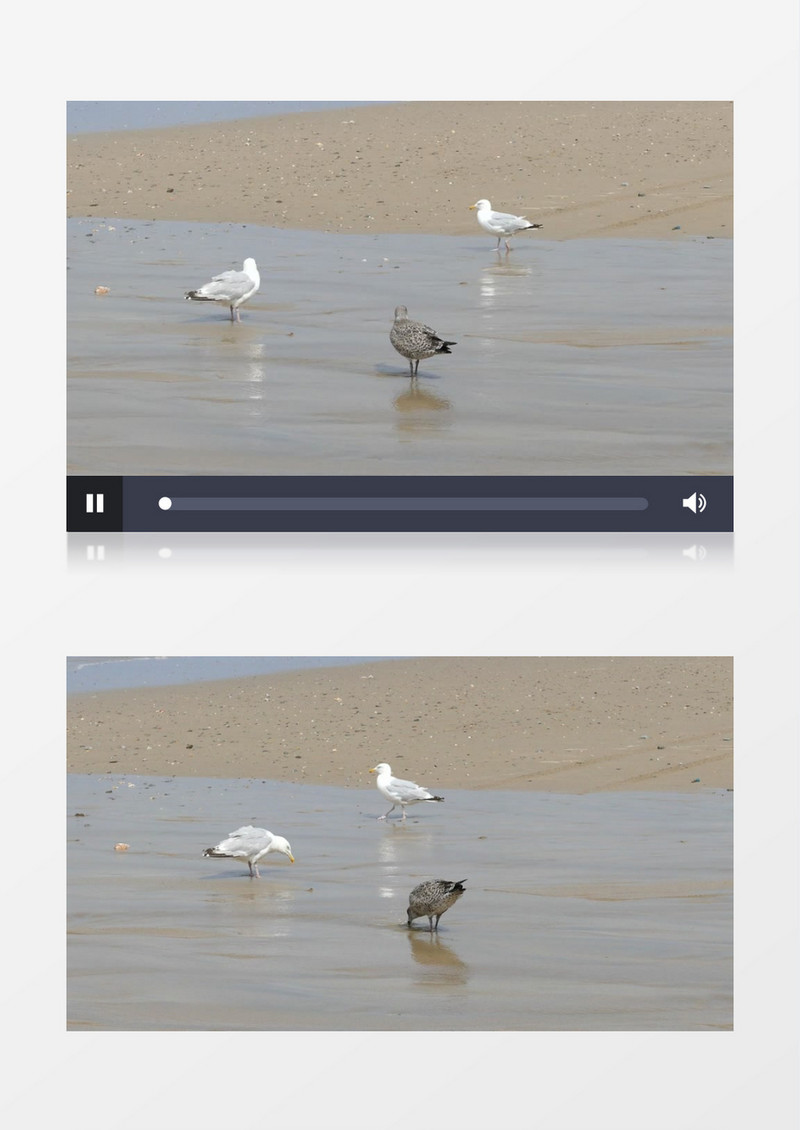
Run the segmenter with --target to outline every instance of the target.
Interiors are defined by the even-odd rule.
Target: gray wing
[[[223,841],[217,846],[217,850],[231,854],[237,853],[248,854],[259,851],[271,841],[273,835],[264,829],[256,828],[252,826],[245,826],[229,834],[228,838]]]
[[[400,799],[427,799],[431,797],[431,793],[426,789],[413,782],[392,778],[388,786],[389,791],[394,794]]]
[[[198,289],[197,293],[207,298],[228,299],[233,300],[241,297],[249,292],[254,285],[254,281],[246,272],[230,270],[213,277],[211,281]]]
[[[517,229],[526,225],[529,222],[523,217],[505,213],[492,212],[490,215],[490,221],[505,228],[510,228]]]

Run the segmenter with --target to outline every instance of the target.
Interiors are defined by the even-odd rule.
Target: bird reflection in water
[[[528,267],[519,267],[501,260],[496,265],[483,270],[480,279],[480,296],[483,303],[487,304],[509,292],[503,285],[503,278],[526,276],[532,274],[532,269]]]
[[[399,415],[395,420],[395,428],[399,431],[407,433],[437,431],[448,426],[450,421],[445,414],[452,406],[450,400],[421,387],[417,378],[411,381],[407,389],[394,399],[394,408]]]
[[[262,866],[262,881],[258,884],[251,882],[247,871],[237,872],[237,876],[249,880],[241,883],[216,883],[206,896],[207,918],[225,932],[234,929],[237,935],[243,938],[291,937],[296,931],[295,905],[298,893],[296,889],[283,883],[273,875],[267,874],[271,868]],[[251,913],[254,907],[259,911],[255,914]]]
[[[247,383],[246,398],[251,402],[259,402],[264,400],[264,387],[266,379],[266,351],[263,343],[253,343],[247,350],[247,367],[244,379]],[[251,403],[251,410],[260,409],[260,405]],[[257,410],[250,414],[259,414]]]
[[[433,849],[433,835],[429,829],[416,826],[408,821],[404,823],[399,821],[393,825],[386,825],[386,833],[381,838],[377,846],[378,859],[380,863],[391,867],[406,860],[410,849],[416,858],[425,858]]]
[[[226,382],[228,389],[238,385],[241,392],[234,398],[247,403],[247,416],[262,416],[267,382],[267,354],[263,341],[246,341],[237,326],[237,331],[221,338],[222,343],[235,347],[235,355],[223,354],[217,363],[219,367],[216,376]]]
[[[415,962],[424,967],[416,982],[427,987],[443,987],[466,984],[469,976],[469,966],[461,960],[450,945],[442,941],[437,933],[412,929],[407,931],[412,956]]]

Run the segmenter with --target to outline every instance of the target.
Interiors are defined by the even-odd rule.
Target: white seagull
[[[203,853],[203,857],[238,859],[248,864],[251,876],[260,877],[257,864],[264,856],[271,852],[280,852],[287,856],[291,862],[295,862],[289,842],[284,838],[273,834],[266,829],[249,826],[244,826],[231,833],[215,847],[206,849]]]
[[[236,311],[236,320],[240,322],[239,307],[257,292],[260,286],[260,277],[254,258],[247,258],[244,262],[242,271],[229,270],[213,277],[211,281],[195,290],[188,291],[185,295],[186,300],[222,302],[229,305],[232,322]]]
[[[524,217],[493,211],[489,200],[482,199],[470,206],[470,210],[477,210],[477,219],[481,227],[491,234],[497,236],[497,249],[499,252],[501,239],[505,240],[506,250],[510,250],[508,239],[519,231],[537,228],[542,228],[541,224],[530,222]]]
[[[442,802],[444,798],[432,794],[426,789],[412,782],[394,778],[391,773],[391,766],[386,763],[380,763],[368,772],[378,774],[376,784],[378,789],[386,798],[392,802],[392,806],[387,813],[377,819],[385,820],[397,805],[402,806],[402,819],[406,820],[406,806],[424,801],[431,801]]]

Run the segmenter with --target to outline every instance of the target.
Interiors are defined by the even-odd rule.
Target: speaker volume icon
[[[690,496],[682,500],[683,507],[691,509],[695,513],[701,513],[705,510],[707,503],[705,496],[695,492]]]

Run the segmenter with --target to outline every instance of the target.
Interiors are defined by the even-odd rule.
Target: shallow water
[[[83,474],[730,474],[732,470],[731,241],[548,240],[518,237],[509,256],[496,254],[489,236],[343,235],[256,227],[96,219],[68,221],[68,470]],[[227,307],[183,301],[184,292],[253,255],[263,276],[260,292],[243,308],[241,324],[231,324]],[[398,304],[457,344],[451,354],[421,362],[419,380],[412,387],[407,364],[388,343],[393,311]]]
[[[585,796],[447,790],[445,803],[411,808],[406,823],[376,820],[386,806],[375,789],[353,790],[273,782],[75,775],[68,777],[68,1024],[71,1029],[245,1030],[712,1030],[732,1027],[731,794],[707,791],[695,795],[622,793]],[[256,880],[236,861],[204,859],[201,851],[248,822],[288,836],[297,862],[268,856]],[[404,926],[408,892],[421,878],[467,879],[466,894],[442,917],[438,935]],[[125,853],[113,850],[119,840],[130,845]]]
[[[72,135],[89,132],[145,129],[224,122],[247,118],[383,104],[379,102],[339,101],[298,101],[292,102],[236,101],[160,102],[150,101],[71,101],[66,103],[66,121],[68,134]]]
[[[342,110],[348,106],[378,106],[391,104],[378,102],[67,102],[67,133],[95,133],[99,130],[141,130],[158,129],[174,125],[204,125],[211,122],[229,122],[247,118],[271,118],[276,114],[297,114],[309,111]]]
[[[172,657],[128,656],[118,657],[83,656],[66,658],[67,693],[71,694],[146,687],[157,687],[253,676],[319,668],[348,666],[377,661],[385,657],[271,657],[249,656],[184,656]]]

